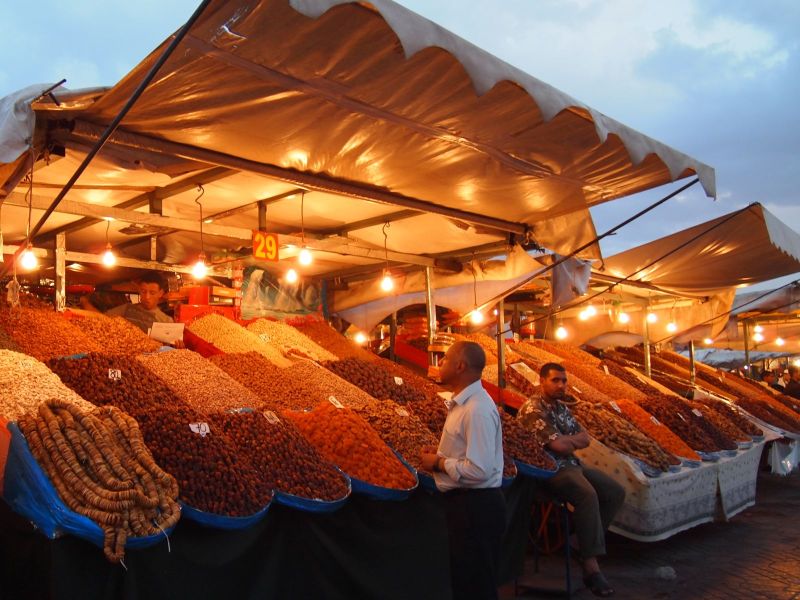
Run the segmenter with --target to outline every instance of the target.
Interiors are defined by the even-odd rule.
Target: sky
[[[698,184],[600,244],[605,257],[758,202],[800,233],[800,109],[800,3],[795,0],[673,0],[664,3],[657,0],[400,0],[402,4],[500,58],[611,117],[715,168],[718,199],[707,198]],[[0,20],[5,26],[0,45],[0,97],[31,84],[66,79],[69,89],[114,84],[189,17],[199,2],[192,0],[140,0],[135,3],[101,0],[18,2],[0,0]],[[677,183],[602,205],[591,211],[599,234],[682,185]]]

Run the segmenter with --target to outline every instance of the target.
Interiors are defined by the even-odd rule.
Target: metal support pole
[[[651,378],[651,364],[650,347],[649,324],[647,320],[646,311],[643,311],[643,321],[644,343],[644,361],[645,373],[648,378]]]
[[[432,345],[436,331],[436,311],[433,292],[433,269],[430,267],[425,267],[425,274],[426,296],[426,303],[428,326],[428,346]],[[428,365],[438,367],[438,358],[434,352],[428,352]]]
[[[497,305],[497,343],[498,365],[498,387],[503,390],[506,386],[505,379],[505,345],[503,335],[504,337],[504,300],[501,299]]]
[[[157,261],[157,236],[150,236],[150,261]]]
[[[696,379],[695,347],[694,340],[689,341],[689,350],[690,372],[690,381],[692,385],[695,385]]]
[[[262,231],[266,231],[266,225],[267,207],[267,203],[263,200],[258,202],[258,228]]]
[[[61,312],[65,311],[66,305],[66,291],[65,293],[66,284],[65,280],[66,276],[66,233],[60,233],[56,236],[55,259],[55,272],[56,276],[55,287],[55,310]]]
[[[398,312],[394,311],[391,316],[390,325],[390,335],[389,358],[392,361],[396,361],[395,346],[396,342],[397,326],[397,313]]]
[[[752,378],[751,370],[750,365],[749,330],[749,325],[748,321],[743,321],[743,339],[744,343],[745,363],[748,378]]]

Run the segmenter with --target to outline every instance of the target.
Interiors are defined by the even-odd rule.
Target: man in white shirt
[[[500,547],[506,524],[505,500],[500,490],[503,466],[502,432],[499,414],[493,400],[483,388],[480,379],[486,360],[482,347],[473,342],[457,342],[448,350],[440,369],[442,383],[451,389],[453,394],[437,453],[422,453],[422,466],[433,472],[437,488],[443,492],[450,544],[451,584],[454,599],[493,599],[497,597],[497,565]]]

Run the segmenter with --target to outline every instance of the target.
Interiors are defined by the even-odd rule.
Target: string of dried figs
[[[324,363],[325,367],[338,376],[370,394],[373,397],[380,400],[389,399],[399,403],[411,402],[423,399],[425,395],[400,378],[397,379],[389,374],[384,368],[374,361],[369,362],[353,357]]]
[[[245,457],[256,468],[268,487],[303,498],[330,501],[341,499],[348,494],[348,482],[340,471],[321,457],[314,447],[310,445],[292,423],[278,417],[274,412],[221,413],[211,416],[211,427],[217,426],[231,439],[238,454]]]
[[[320,453],[327,460],[335,464],[352,477],[380,487],[399,489],[410,489],[415,483],[414,476],[403,464],[364,419],[350,409],[344,407],[338,408],[330,402],[322,402],[311,412],[283,411],[283,415],[293,421],[304,436]]]
[[[390,400],[381,401],[370,398],[369,402],[354,410],[380,435],[383,441],[403,456],[406,461],[418,470],[423,470],[420,459],[422,451],[431,447],[436,447],[439,441],[420,419],[406,408]]]
[[[693,450],[678,436],[656,418],[648,413],[637,404],[622,398],[614,403],[620,410],[620,414],[657,443],[666,453],[691,460],[700,461],[701,457]]]
[[[631,457],[636,458],[653,467],[666,472],[671,464],[677,464],[681,462],[666,454],[658,445],[627,421],[607,410],[604,404],[591,405],[585,402],[579,402],[571,408],[576,418],[590,435],[607,446]]]
[[[257,335],[249,331],[237,323],[225,317],[215,314],[209,314],[196,319],[187,328],[193,333],[204,340],[211,343],[223,352],[234,353],[242,353],[252,351],[258,352],[278,367],[287,367],[291,365],[291,361],[283,356],[279,349],[264,341]]]
[[[48,361],[48,366],[71,389],[97,406],[108,405],[116,406],[134,417],[144,411],[165,406],[175,407],[184,406],[163,382],[139,363],[127,357],[91,353],[80,359],[57,358]]]
[[[37,408],[42,399],[55,398],[69,402],[85,410],[92,410],[93,406],[62,383],[62,381],[41,362],[30,356],[9,350],[0,350],[0,416],[10,421],[15,421],[24,414]]]
[[[260,403],[259,398],[212,363],[194,352],[187,350],[176,350],[135,357],[139,362],[156,376],[181,400],[196,410],[203,412],[219,412],[246,407],[257,408]]]
[[[350,357],[368,361],[373,361],[377,360],[377,356],[351,341],[338,332],[326,322],[321,321],[302,322],[292,326],[296,328],[303,334],[325,349],[342,359]]]
[[[272,492],[255,467],[245,457],[238,455],[230,438],[210,425],[207,417],[191,409],[162,409],[151,409],[136,416],[145,441],[156,461],[175,477],[179,485],[180,499],[188,505],[206,512],[228,516],[246,516],[256,513],[271,502]]]
[[[265,319],[258,319],[247,325],[247,330],[257,335],[264,341],[278,348],[286,355],[294,354],[320,362],[327,360],[336,360],[338,357],[318,344],[294,327],[282,322]]]
[[[66,356],[86,352],[101,351],[102,348],[68,320],[53,310],[19,307],[0,310],[0,326],[16,343],[23,352],[41,360],[57,356]]]
[[[555,470],[557,465],[552,457],[546,451],[536,436],[526,429],[510,415],[503,410],[500,410],[504,451],[512,458],[526,464],[546,470]]]
[[[125,544],[128,537],[155,535],[175,525],[180,516],[180,509],[177,503],[178,488],[175,479],[159,467],[146,447],[136,421],[115,407],[95,408],[90,413],[62,400],[50,399],[41,403],[36,412],[26,413],[17,422],[27,440],[33,455],[52,482],[60,497],[70,509],[95,521],[104,531],[104,554],[109,561],[116,562],[124,557]]]

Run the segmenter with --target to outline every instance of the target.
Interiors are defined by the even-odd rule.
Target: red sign
[[[279,255],[278,234],[270,233],[258,230],[253,230],[253,257],[259,260],[270,261],[279,261]]]

